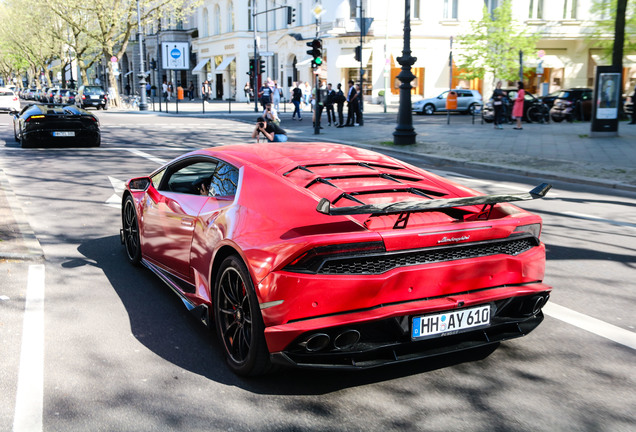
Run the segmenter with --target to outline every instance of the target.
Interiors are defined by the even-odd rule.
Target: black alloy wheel
[[[123,240],[129,262],[134,265],[138,265],[141,260],[141,251],[139,229],[136,211],[133,199],[129,194],[124,203],[122,211]]]
[[[216,278],[214,305],[214,318],[217,333],[224,349],[227,362],[234,373],[245,376],[253,376],[265,374],[270,367],[269,353],[267,350],[264,335],[264,327],[258,303],[250,276],[244,263],[236,256],[229,256],[222,263]]]
[[[435,109],[434,105],[430,104],[426,104],[423,109],[424,114],[429,115],[433,115],[435,111]]]

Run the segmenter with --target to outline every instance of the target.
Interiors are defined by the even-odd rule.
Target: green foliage
[[[611,60],[614,41],[616,13],[617,9],[617,0],[594,0],[592,4],[591,11],[592,15],[596,17],[595,24],[592,33],[586,38],[594,47],[603,49],[603,56]],[[636,12],[636,1],[632,0],[627,2],[625,21],[624,53],[629,54],[636,53]]]
[[[468,71],[462,78],[483,78],[488,73],[493,74],[493,80],[499,79],[512,81],[518,79],[519,63],[519,51],[523,51],[524,59],[536,54],[536,41],[540,38],[538,34],[530,35],[513,19],[510,0],[504,0],[494,11],[492,17],[484,6],[482,19],[478,21],[471,21],[471,31],[458,37],[459,46],[456,63],[459,68]],[[526,67],[523,71],[531,69]]]

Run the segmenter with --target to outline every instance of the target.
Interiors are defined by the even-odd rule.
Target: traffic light
[[[259,73],[262,75],[266,73],[266,67],[265,60],[261,60],[263,59],[259,60]]]
[[[156,70],[157,68],[157,62],[153,57],[150,62],[150,65],[152,70]]]
[[[290,25],[295,22],[295,15],[296,9],[289,6],[287,8],[287,24]]]
[[[361,58],[362,47],[360,46],[356,46],[355,49],[355,53],[354,57],[356,61],[361,62],[362,56]]]
[[[255,59],[250,59],[249,62],[249,72],[247,72],[251,75],[253,75],[255,71]]]
[[[314,39],[312,42],[308,42],[307,45],[313,48],[306,53],[312,55],[313,58],[312,63],[312,67],[316,67],[322,65],[322,57],[321,59],[322,54],[321,49],[322,51],[322,41],[319,39]]]

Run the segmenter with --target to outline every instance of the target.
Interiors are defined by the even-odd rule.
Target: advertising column
[[[598,66],[596,70],[596,75],[592,113],[591,134],[592,137],[605,136],[618,136],[619,110],[622,79],[621,69],[614,66]]]

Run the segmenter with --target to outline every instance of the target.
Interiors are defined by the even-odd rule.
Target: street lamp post
[[[140,89],[140,98],[139,110],[142,111],[148,110],[147,98],[146,91],[146,82],[145,78],[146,76],[144,68],[143,38],[143,34],[140,16],[140,9],[139,0],[137,0],[137,11],[138,29],[139,35],[138,39],[140,60],[139,64],[140,68],[140,72],[138,76],[140,79],[139,83]]]
[[[416,132],[414,130],[412,120],[411,93],[411,81],[416,78],[411,71],[411,67],[418,58],[411,56],[410,43],[410,0],[405,0],[404,38],[402,56],[397,58],[398,63],[402,66],[401,71],[397,77],[401,81],[400,90],[400,98],[398,116],[398,123],[394,132],[394,144],[399,145],[406,145],[415,143]]]

